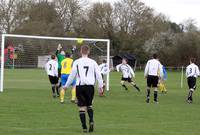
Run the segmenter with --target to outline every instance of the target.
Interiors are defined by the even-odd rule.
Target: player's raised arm
[[[61,44],[58,44],[57,51],[56,49],[56,54],[57,56],[60,52],[62,48]]]

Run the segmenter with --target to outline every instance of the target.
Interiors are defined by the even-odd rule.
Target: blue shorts
[[[69,74],[62,74],[61,77],[61,84],[63,87],[66,83],[69,77]],[[76,81],[74,79],[71,85],[73,86],[76,86]]]

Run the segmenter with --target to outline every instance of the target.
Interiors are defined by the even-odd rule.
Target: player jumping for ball
[[[122,74],[121,84],[123,88],[124,86],[125,90],[128,90],[127,85],[126,87],[125,82],[131,83],[137,90],[139,92],[140,90],[138,86],[136,84],[132,79],[133,78],[135,78],[135,74],[133,70],[129,64],[127,64],[127,60],[128,59],[124,58],[122,59],[122,63],[116,66],[117,71],[120,72],[121,70]]]
[[[57,48],[56,55],[58,63],[58,71],[59,85],[59,89],[61,86],[61,64],[62,60],[66,59],[65,58],[65,53],[62,49],[62,47],[60,43]]]
[[[187,98],[187,102],[190,103],[192,103],[193,99],[192,94],[193,96],[193,93],[196,88],[196,79],[199,75],[200,77],[200,72],[198,67],[195,63],[196,59],[195,58],[191,58],[190,61],[190,65],[187,66],[186,70],[187,84],[188,82],[189,92]]]

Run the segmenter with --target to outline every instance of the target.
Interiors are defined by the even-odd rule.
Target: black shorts
[[[133,82],[131,78],[130,77],[126,78],[122,77],[121,79],[122,81],[126,81],[130,83]]]
[[[147,80],[147,87],[157,87],[158,85],[159,77],[158,76],[154,76],[148,75]]]
[[[196,89],[196,78],[194,77],[188,77],[187,80],[189,89]]]
[[[58,78],[61,78],[61,68],[58,68]]]
[[[94,93],[94,86],[92,85],[84,85],[80,86],[76,86],[76,95],[78,102],[78,106],[80,107],[87,106],[91,106],[93,101]]]
[[[49,75],[49,80],[51,84],[57,84],[58,82],[58,77]]]

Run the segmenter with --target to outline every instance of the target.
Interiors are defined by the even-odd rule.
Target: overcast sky
[[[157,12],[159,12],[163,13],[169,17],[171,21],[173,21],[177,23],[180,23],[187,19],[192,19],[196,20],[197,23],[200,28],[200,0],[141,0],[144,2],[149,6],[154,8]],[[114,2],[119,0],[89,0],[95,2],[97,1],[102,2]]]

